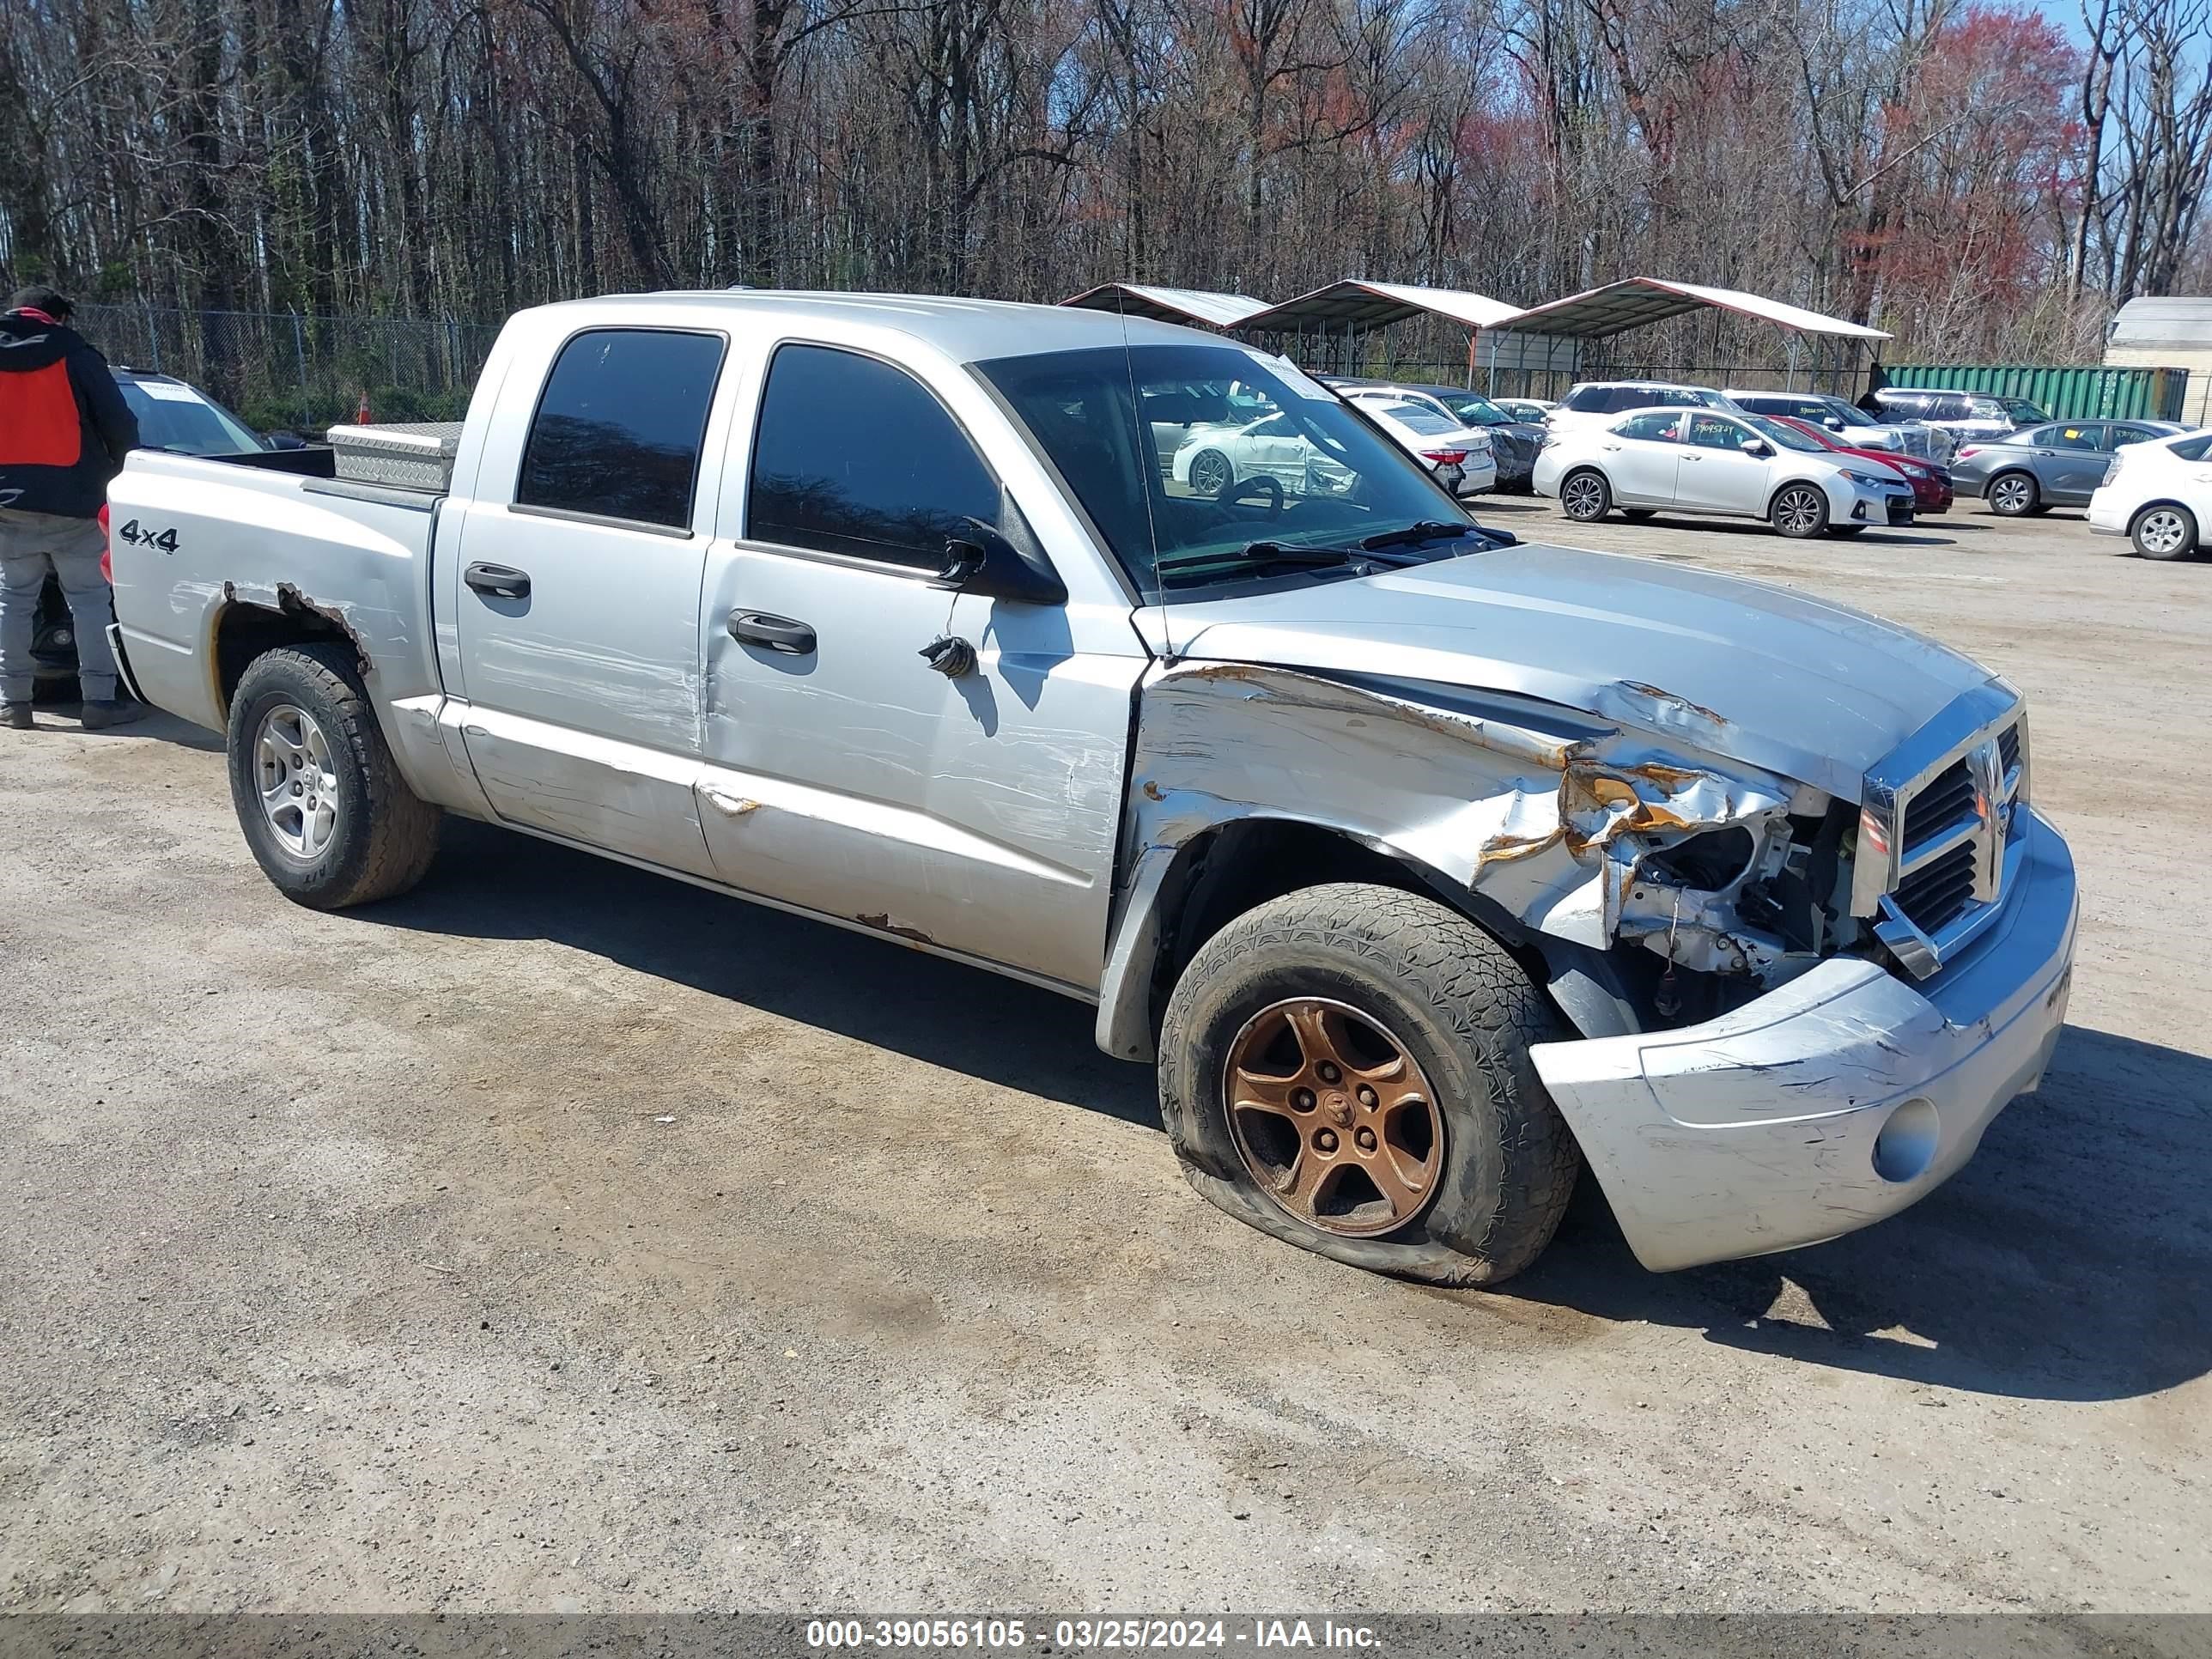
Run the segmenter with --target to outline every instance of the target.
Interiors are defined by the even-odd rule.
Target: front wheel
[[[1587,524],[1602,520],[1613,504],[1608,483],[1602,474],[1592,469],[1584,469],[1570,474],[1561,484],[1559,496],[1562,510],[1569,519]]]
[[[2026,472],[2014,471],[2001,474],[1986,486],[1985,495],[1991,511],[1996,514],[2009,517],[2025,516],[2036,511],[2039,503],[2039,489],[2035,479]]]
[[[2195,517],[2187,509],[2173,505],[2155,506],[2140,514],[2131,526],[2130,537],[2136,550],[2142,557],[2163,562],[2185,559],[2197,550],[2198,531]]]
[[[1471,921],[1433,901],[1387,887],[1340,883],[1301,890],[1245,913],[1200,947],[1174,988],[1162,1030],[1159,1085],[1164,1124],[1192,1185],[1226,1212],[1271,1235],[1347,1264],[1446,1285],[1494,1285],[1528,1267],[1547,1244],[1574,1187],[1579,1151],[1529,1060],[1530,1046],[1559,1034],[1549,1005],[1517,963]]]
[[[442,815],[407,787],[367,701],[349,649],[331,643],[313,643],[268,651],[248,665],[233,696],[228,736],[228,769],[234,807],[249,845],[268,878],[289,899],[313,908],[334,910],[398,895],[418,883],[434,855]]]
[[[1770,508],[1770,522],[1784,537],[1801,540],[1821,535],[1828,526],[1829,506],[1824,491],[1808,484],[1792,484],[1779,491]]]

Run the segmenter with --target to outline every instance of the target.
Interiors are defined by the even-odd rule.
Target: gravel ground
[[[1545,503],[1503,501],[1489,514],[1528,535],[1640,551],[1778,580],[1887,612],[1982,656],[2033,697],[2036,796],[2073,838],[2086,896],[2070,1026],[2043,1091],[2008,1110],[1962,1176],[1908,1215],[1831,1246],[1662,1278],[1638,1269],[1587,1180],[1549,1256],[1499,1293],[1438,1294],[1346,1271],[1243,1230],[1187,1190],[1158,1129],[1148,1074],[1095,1052],[1088,1010],[1007,982],[479,826],[458,823],[430,879],[404,901],[335,917],[289,907],[260,878],[234,825],[216,741],[167,718],[100,736],[47,709],[35,734],[0,733],[0,948],[13,998],[0,1035],[0,1611],[976,1608],[2212,1610],[2212,1032],[2200,964],[2212,801],[2212,566],[2140,562],[2066,516],[2005,526],[1972,503],[1914,531],[1802,547],[1732,525],[1565,526]]]

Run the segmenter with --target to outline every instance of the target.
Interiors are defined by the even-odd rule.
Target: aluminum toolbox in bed
[[[454,456],[463,427],[461,422],[332,426],[326,437],[336,455],[336,476],[343,480],[443,493],[449,489]]]

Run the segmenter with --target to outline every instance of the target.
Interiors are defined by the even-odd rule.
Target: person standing
[[[117,668],[105,631],[112,614],[107,586],[100,567],[106,540],[98,520],[110,482],[138,441],[138,426],[103,356],[70,326],[73,301],[51,287],[32,286],[15,291],[0,320],[0,727],[30,729],[32,720],[33,619],[46,574],[57,576],[73,621],[84,728],[100,729],[138,719],[143,708],[117,698]]]

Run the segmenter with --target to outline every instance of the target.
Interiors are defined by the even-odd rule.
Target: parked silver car
[[[1909,525],[1914,517],[1913,492],[1901,475],[1880,463],[1866,462],[1832,449],[1778,419],[1705,409],[1659,409],[1628,416],[1606,428],[1557,434],[1537,459],[1533,479],[1537,492],[1557,497],[1568,518],[1595,522],[1619,506],[1632,519],[1665,510],[1766,519],[1784,537],[1852,536],[1872,526]]]
[[[2114,451],[2124,446],[2176,435],[2190,428],[2174,422],[2148,420],[2055,422],[1993,439],[1961,444],[1951,466],[1954,486],[1958,494],[1984,497],[1993,513],[2011,517],[2039,513],[2051,507],[2086,505],[2105,477]]]

